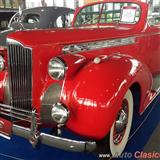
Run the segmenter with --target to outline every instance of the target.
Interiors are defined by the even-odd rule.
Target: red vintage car
[[[77,10],[72,28],[29,31],[20,31],[10,34],[7,39],[8,49],[6,53],[2,48],[0,59],[0,128],[1,136],[9,137],[13,134],[29,139],[30,143],[34,146],[39,142],[51,146],[72,151],[96,151],[99,153],[111,153],[113,156],[122,154],[128,140],[132,124],[133,116],[133,112],[137,112],[141,115],[158,94],[160,87],[160,9],[153,3],[148,4],[137,0],[106,0],[96,3],[92,3]],[[88,139],[83,141],[73,140],[62,137],[61,134],[63,128]],[[47,126],[56,129],[56,134],[41,133],[40,129]]]

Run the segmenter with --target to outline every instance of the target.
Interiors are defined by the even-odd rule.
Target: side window
[[[40,19],[40,15],[36,14],[28,14],[24,17],[23,22],[24,23],[32,24],[39,23]]]
[[[148,15],[148,21],[151,26],[158,26],[156,25],[160,26],[160,0],[154,0],[149,2],[150,4]]]
[[[56,23],[56,27],[61,28],[67,27],[71,27],[72,19],[73,21],[74,14],[69,14],[71,13],[67,14],[61,15],[57,18]]]
[[[71,27],[72,26],[72,22],[74,17],[74,13],[68,13],[70,14],[66,15],[66,27]]]
[[[7,28],[8,24],[8,21],[7,20],[3,20],[1,21],[0,22],[0,29],[3,28],[1,29]]]
[[[62,16],[59,16],[56,21],[56,27],[61,28],[63,27],[63,23]]]

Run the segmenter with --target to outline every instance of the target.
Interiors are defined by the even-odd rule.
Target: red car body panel
[[[105,136],[105,135],[110,129],[114,120],[115,120],[117,113],[121,106],[122,100],[129,86],[132,86],[133,83],[139,82],[142,87],[142,101],[146,100],[147,94],[147,89],[150,88],[152,80],[151,79],[151,75],[146,72],[148,69],[136,60],[129,57],[122,56],[116,55],[112,55],[108,60],[104,60],[104,62],[98,65],[93,63],[93,61],[86,65],[82,70],[78,72],[78,75],[74,74],[74,80],[72,77],[66,78],[66,81],[64,85],[64,89],[62,95],[62,102],[68,106],[71,106],[70,110],[71,114],[70,120],[68,121],[67,125],[70,129],[79,134],[88,133],[87,137],[90,136],[99,139]],[[121,72],[117,72],[117,67],[114,66],[121,66]],[[146,77],[146,84],[144,85],[143,77]],[[137,62],[138,65],[135,66],[133,62]],[[110,70],[106,70],[106,68],[113,68]],[[98,129],[102,127],[104,129]]]
[[[140,98],[139,114],[142,114],[148,105],[158,93],[152,91],[153,77],[160,73],[160,65],[159,61],[160,57],[160,44],[158,43],[160,40],[160,27],[150,27],[147,21],[148,4],[137,1],[126,1],[129,2],[135,2],[141,6],[141,18],[137,24],[120,24],[117,26],[111,25],[107,26],[99,24],[91,26],[74,27],[66,29],[40,30],[34,31],[21,31],[9,35],[8,39],[14,39],[26,47],[32,48],[32,57],[33,61],[32,70],[33,75],[32,98],[33,98],[32,105],[40,114],[40,108],[45,91],[54,83],[59,83],[62,87],[60,101],[67,106],[70,112],[70,116],[66,125],[70,130],[80,135],[94,139],[101,139],[109,132],[112,125],[121,106],[122,100],[127,90],[134,84],[138,84],[140,87]],[[67,45],[84,43],[115,39],[127,38],[128,37],[135,37],[135,43],[126,45],[103,48],[95,50],[85,51],[74,54],[63,54],[62,48]],[[68,67],[65,78],[62,80],[58,81],[51,78],[48,73],[48,64],[50,59],[57,56],[63,59]],[[5,78],[5,73],[1,72],[0,75],[0,99],[3,100],[3,87],[1,87]],[[94,63],[95,58],[101,59],[99,64]],[[116,0],[112,0],[112,2],[117,2]],[[121,2],[126,2],[125,0]]]
[[[5,93],[4,88],[5,84],[5,80],[8,74],[7,72],[3,71],[1,72],[0,73],[0,101],[3,101],[4,99],[4,91]],[[6,48],[0,47],[0,56],[1,54],[4,58],[5,62],[4,62],[7,69],[7,52]]]

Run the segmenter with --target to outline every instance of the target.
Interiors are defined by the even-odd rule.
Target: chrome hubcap
[[[126,129],[128,122],[128,108],[129,110],[128,105],[128,101],[125,99],[124,99],[122,104],[122,108],[119,112],[117,116],[117,117],[114,127],[113,141],[115,145],[116,145],[120,144],[123,139]]]

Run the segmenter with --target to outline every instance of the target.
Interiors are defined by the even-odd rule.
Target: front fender
[[[4,101],[5,91],[5,84],[6,86],[5,82],[7,78],[5,77],[7,77],[7,73],[5,71],[1,71],[3,72],[0,72],[0,101],[3,102]]]
[[[0,72],[0,102],[3,102],[5,97],[5,89],[8,87],[5,85],[8,85],[6,80],[7,80],[8,75],[7,68],[8,68],[7,61],[7,49],[4,47],[0,46],[0,55],[4,58],[5,68],[4,70]]]
[[[65,80],[63,89],[61,97],[61,101],[67,105],[70,111],[70,117],[67,126],[72,131],[84,136],[96,139],[101,139],[109,132],[111,127],[113,123],[116,118],[117,113],[120,109],[123,98],[126,92],[130,87],[133,83],[137,82],[141,83],[144,77],[148,83],[146,85],[143,89],[146,90],[150,88],[152,83],[152,79],[147,67],[143,64],[137,60],[132,58],[125,55],[114,55],[104,59],[102,55],[100,63],[95,63],[93,60],[85,66],[79,70],[75,76],[71,78],[69,77]]]

